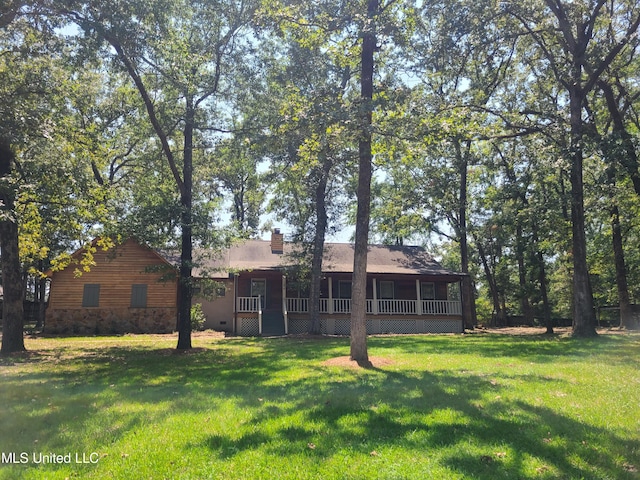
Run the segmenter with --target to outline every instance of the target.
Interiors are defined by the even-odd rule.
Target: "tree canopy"
[[[265,226],[265,213],[287,225],[307,256],[311,297],[318,296],[322,246],[327,236],[354,225],[358,256],[369,242],[427,244],[448,266],[469,275],[460,292],[471,313],[464,321],[469,329],[478,321],[502,325],[514,317],[545,324],[551,332],[554,318],[572,318],[574,335],[593,336],[600,307],[618,306],[623,327],[639,328],[632,306],[637,299],[640,176],[638,152],[640,130],[638,62],[640,7],[630,0],[594,1],[536,0],[532,2],[409,0],[293,2],[163,0],[154,2],[126,2],[34,0],[5,2],[0,9],[0,136],[10,166],[3,172],[4,218],[17,228],[18,262],[3,264],[5,284],[10,270],[39,279],[43,271],[63,266],[70,250],[96,237],[135,236],[157,247],[180,246],[180,348],[190,348],[190,312],[194,244],[212,246],[230,229],[239,237],[257,237]],[[356,273],[353,292],[357,312],[361,287]],[[351,356],[366,359],[363,343]],[[3,261],[12,255],[10,247],[2,247]]]

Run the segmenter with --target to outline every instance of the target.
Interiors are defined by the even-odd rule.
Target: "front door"
[[[261,279],[257,278],[255,279],[251,279],[251,297],[260,297],[261,304],[261,308],[264,310],[266,307],[266,279]]]

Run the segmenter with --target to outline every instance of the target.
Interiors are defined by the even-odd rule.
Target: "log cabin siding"
[[[147,308],[176,307],[176,280],[160,281],[167,272],[147,272],[148,267],[159,266],[170,267],[157,253],[130,239],[121,245],[107,251],[100,249],[94,253],[94,264],[89,272],[85,272],[80,276],[75,275],[76,265],[72,264],[63,270],[53,273],[49,301],[48,310],[71,309],[82,309],[84,284],[100,284],[99,306],[90,308],[130,308],[131,302],[132,286],[136,284],[147,284]],[[78,260],[82,252],[73,256]]]

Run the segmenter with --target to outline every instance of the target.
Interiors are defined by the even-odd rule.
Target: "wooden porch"
[[[437,333],[462,331],[462,305],[459,299],[449,299],[447,284],[454,283],[447,279],[442,279],[438,282],[423,277],[399,278],[372,277],[368,281],[367,293],[371,298],[366,299],[367,325],[368,333]],[[246,294],[235,298],[235,331],[241,335],[272,335],[307,332],[310,322],[310,299],[288,288],[286,275],[266,275],[262,272],[256,275],[243,275],[244,279],[237,281],[240,288],[236,292]],[[321,331],[327,334],[349,334],[350,326],[349,319],[352,303],[350,296],[350,277],[336,275],[323,279],[322,286],[323,297],[319,301],[319,312],[321,316]],[[402,298],[378,298],[392,296]]]

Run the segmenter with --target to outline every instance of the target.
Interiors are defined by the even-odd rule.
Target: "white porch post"
[[[282,277],[282,307],[283,311],[284,321],[285,334],[288,334],[288,316],[287,305],[286,290],[287,292],[286,285],[286,277],[284,274]]]
[[[373,306],[372,311],[373,309],[373,315],[378,315],[379,309],[377,297],[377,284],[376,277],[372,277],[373,298]]]
[[[334,312],[333,293],[332,278],[330,275],[328,278],[328,314],[333,314]]]
[[[259,334],[261,337],[263,329],[262,314],[262,306],[261,297],[259,294],[258,299],[258,312],[259,330]]]
[[[239,274],[234,274],[233,279],[233,333],[237,335],[238,329],[238,325],[237,327],[238,319],[238,280]]]
[[[417,298],[416,309],[416,313],[417,315],[421,315],[423,314],[422,310],[421,291],[420,279],[416,279],[416,294]]]

